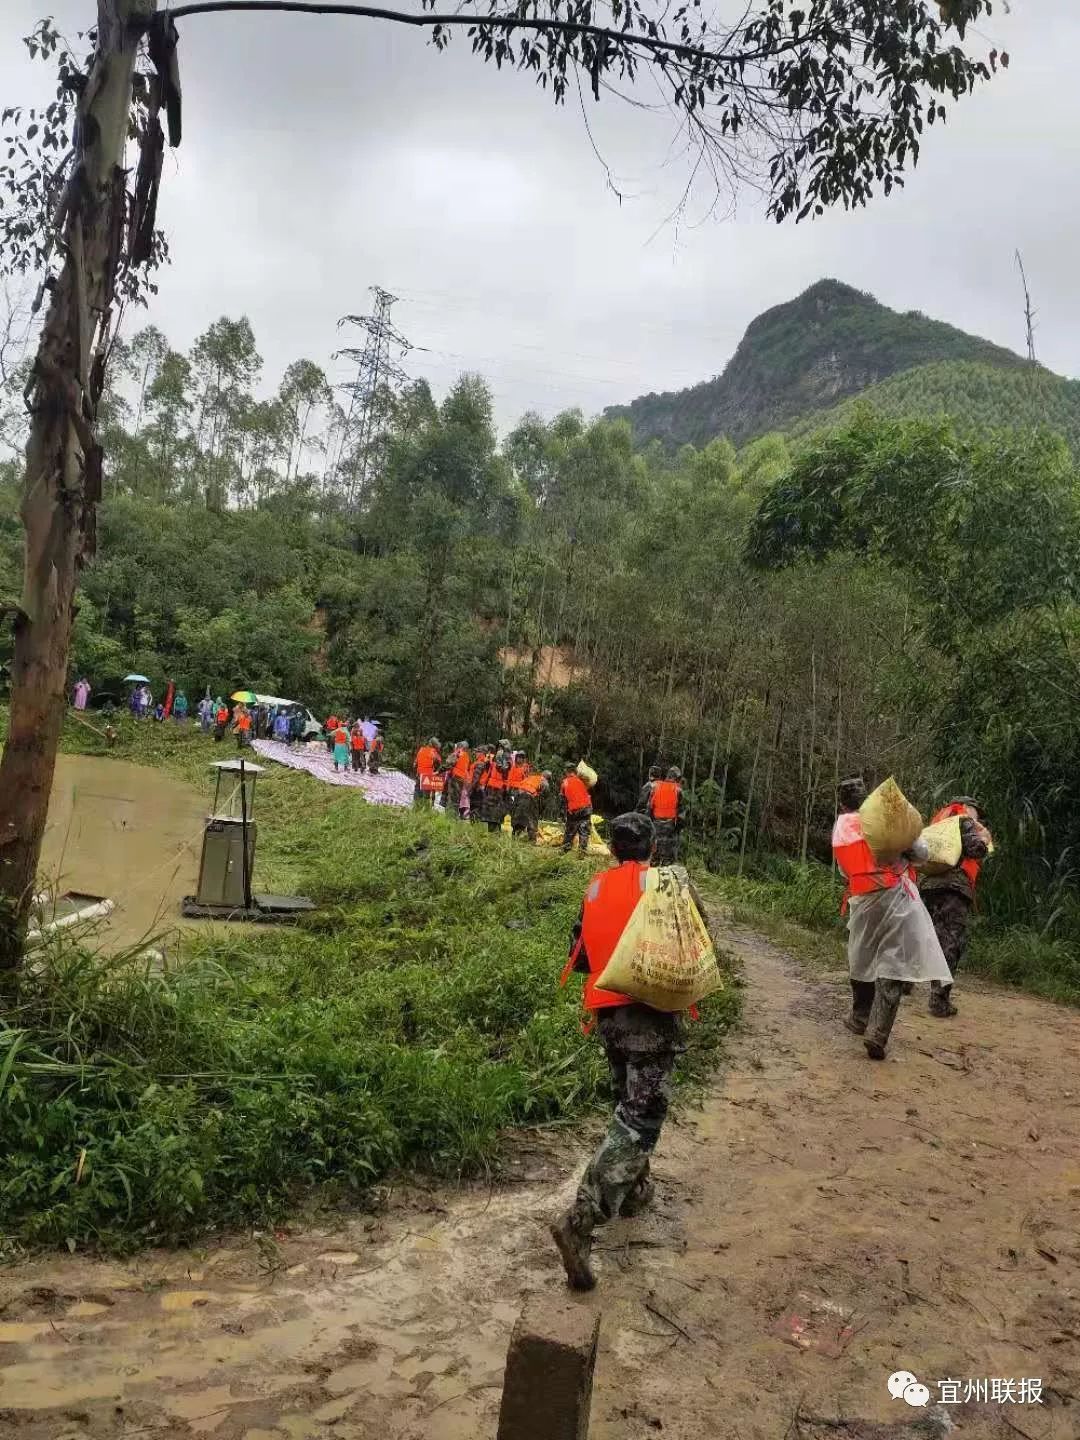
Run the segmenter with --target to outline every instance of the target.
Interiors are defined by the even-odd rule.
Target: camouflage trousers
[[[482,817],[490,832],[495,833],[501,828],[504,818],[507,813],[507,791],[485,787],[481,792],[482,798]]]
[[[511,802],[511,822],[513,834],[533,842],[537,841],[539,822],[539,797],[527,792],[517,792]]]
[[[968,896],[956,889],[942,888],[929,888],[922,892],[922,898],[929,913],[951,975],[955,978],[956,973],[966,955],[969,942],[969,928],[973,902]],[[952,987],[933,980],[931,984],[930,1011],[943,1011],[948,1009]]]
[[[615,1113],[581,1180],[575,1207],[591,1229],[618,1215],[628,1197],[648,1180],[651,1153],[656,1145],[669,1108],[675,1064],[686,1048],[681,1016],[657,1012],[643,1005],[627,1005],[600,1011],[597,1030],[609,1064],[616,1101]]]
[[[591,833],[592,808],[591,807],[571,812],[566,815],[564,829],[564,836],[562,848],[565,854],[572,850],[576,837],[582,854],[587,851]]]
[[[653,860],[656,865],[667,865],[676,864],[679,858],[680,838],[677,822],[673,820],[662,820],[654,820],[655,838]]]
[[[898,1012],[900,1000],[904,992],[904,982],[891,979],[881,979],[874,981],[850,981],[853,1001],[851,1018],[853,1026],[871,1042],[886,1046]]]
[[[444,806],[448,814],[455,818],[461,818],[460,806],[464,782],[460,777],[451,774],[447,777],[444,795]]]

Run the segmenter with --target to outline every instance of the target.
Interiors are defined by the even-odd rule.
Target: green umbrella
[[[253,704],[257,703],[257,698],[256,693],[249,690],[239,690],[231,695],[231,701],[249,704]]]

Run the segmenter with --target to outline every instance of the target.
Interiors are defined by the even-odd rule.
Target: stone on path
[[[540,1296],[529,1301],[515,1326],[509,1345],[497,1440],[587,1440],[600,1317],[581,1302],[566,1297]]]

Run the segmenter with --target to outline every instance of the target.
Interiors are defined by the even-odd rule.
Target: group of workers
[[[444,754],[438,737],[432,737],[417,750],[414,762],[415,798],[419,805],[434,805],[440,795],[444,811],[457,819],[486,824],[491,833],[499,832],[508,816],[514,836],[533,843],[537,842],[543,805],[552,791],[552,772],[536,770],[521,750],[514,750],[509,740],[503,738],[497,745],[483,744],[471,749],[468,740],[459,741]],[[591,800],[586,789],[586,800],[591,818]]]
[[[958,817],[960,823],[961,857],[956,865],[936,873],[919,873],[916,867],[927,859],[924,841],[893,860],[877,859],[864,837],[859,811],[868,794],[863,777],[854,775],[839,784],[839,811],[832,837],[833,855],[846,881],[844,904],[848,918],[848,955],[852,1005],[845,1027],[863,1038],[868,1057],[883,1060],[901,999],[917,983],[929,983],[929,1014],[946,1019],[958,1013],[952,996],[955,974],[966,953],[979,873],[992,845],[977,799],[961,795],[933,814],[931,824]]]
[[[324,727],[324,734],[328,750],[332,756],[335,772],[351,771],[376,775],[382,767],[385,747],[382,735],[377,731],[371,732],[360,719],[341,719],[335,715],[328,718]]]

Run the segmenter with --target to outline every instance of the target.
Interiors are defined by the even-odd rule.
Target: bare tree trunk
[[[96,503],[100,497],[102,455],[92,429],[103,376],[126,199],[123,159],[127,137],[138,36],[130,21],[153,14],[157,0],[97,0],[97,48],[78,108],[78,148],[62,226],[65,262],[53,289],[34,364],[22,512],[25,535],[23,593],[15,620],[9,729],[0,767],[0,970],[18,965],[27,913],[31,904],[62,725],[76,581],[83,558],[93,551]]]
[[[766,694],[763,713],[759,723],[756,743],[744,813],[737,870],[737,874],[740,879],[743,873],[748,834],[764,732],[769,716],[769,695]]]

